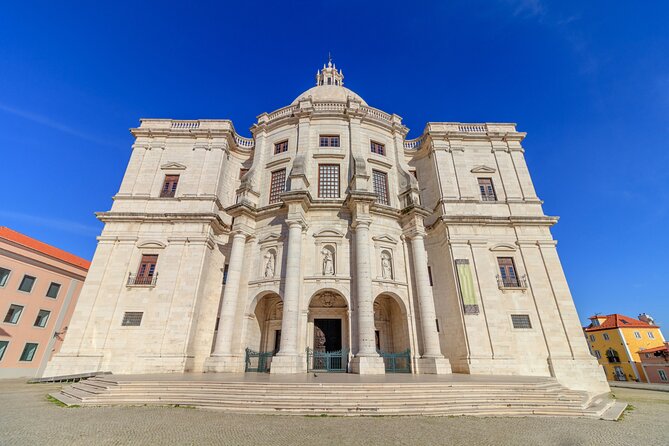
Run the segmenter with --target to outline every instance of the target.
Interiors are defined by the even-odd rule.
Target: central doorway
[[[324,319],[314,319],[314,351],[319,352],[330,352],[342,350],[342,323],[341,319]]]

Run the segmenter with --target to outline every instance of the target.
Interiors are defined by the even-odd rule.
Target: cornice
[[[146,222],[146,221],[167,223],[182,222],[208,222],[214,226],[216,230],[220,232],[229,230],[229,226],[225,223],[217,213],[152,213],[130,212],[121,212],[109,211],[107,212],[99,212],[95,214],[98,219],[104,223],[115,222]]]

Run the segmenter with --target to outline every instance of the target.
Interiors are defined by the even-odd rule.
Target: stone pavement
[[[20,381],[0,381],[0,445],[188,445],[220,444],[231,445],[340,445],[460,445],[561,445],[626,445],[635,444],[669,445],[669,393],[644,390],[614,389],[615,396],[633,405],[634,409],[617,422],[582,419],[556,418],[399,417],[357,418],[238,415],[213,411],[167,407],[95,407],[63,408],[46,400],[46,394],[59,388],[59,384],[26,384]]]

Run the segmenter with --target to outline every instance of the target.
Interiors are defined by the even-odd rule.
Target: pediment
[[[335,237],[340,238],[345,237],[343,233],[335,229],[324,229],[314,234],[313,236],[317,238],[322,237]]]
[[[177,162],[168,162],[168,163],[161,165],[161,169],[166,170],[164,169],[179,170],[185,170],[186,166]]]
[[[372,240],[378,242],[384,242],[388,243],[397,244],[398,240],[387,234],[384,234],[384,235],[372,237]]]
[[[136,247],[145,249],[149,248],[156,249],[162,249],[166,247],[166,244],[156,240],[139,240]]]
[[[471,171],[473,173],[495,173],[496,169],[483,165],[482,165],[474,167]]]
[[[274,242],[281,240],[281,235],[278,233],[273,233],[263,237],[265,238],[260,239],[259,243],[262,244]]]
[[[516,247],[514,245],[507,243],[499,243],[501,244],[497,244],[490,248],[490,251],[500,251],[505,252],[516,251]]]

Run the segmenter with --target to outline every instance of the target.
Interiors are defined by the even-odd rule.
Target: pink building
[[[29,237],[5,227],[0,227],[0,378],[31,377],[40,377],[51,355],[59,350],[89,267],[89,261]]]
[[[669,384],[669,343],[665,343],[663,346],[640,350],[639,355],[643,369],[650,383],[656,383]]]

